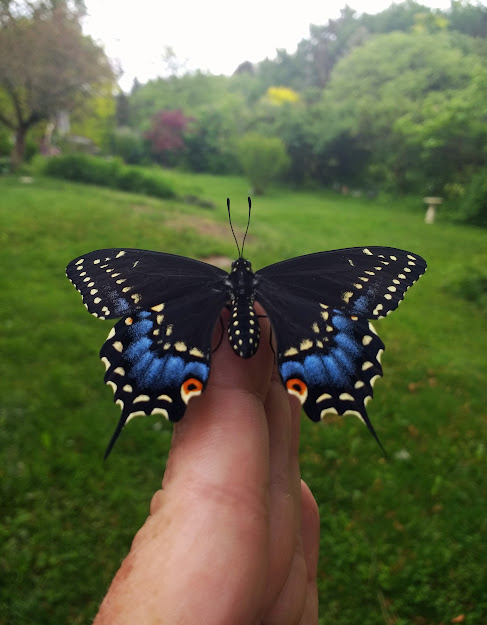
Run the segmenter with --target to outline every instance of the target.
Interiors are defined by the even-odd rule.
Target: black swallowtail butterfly
[[[81,294],[86,309],[100,319],[122,318],[111,330],[99,354],[106,367],[105,381],[114,390],[114,401],[121,406],[122,414],[105,456],[109,453],[126,422],[137,415],[161,414],[173,422],[183,417],[188,401],[204,391],[210,372],[212,332],[224,307],[229,308],[228,338],[236,354],[245,359],[254,355],[259,345],[259,321],[254,309],[254,301],[260,302],[270,320],[277,346],[277,363],[285,389],[299,399],[310,419],[317,422],[327,414],[356,414],[377,438],[366,412],[366,404],[372,398],[374,381],[383,374],[380,359],[385,346],[368,320],[382,318],[397,308],[407,290],[426,271],[426,262],[419,255],[389,247],[359,247],[319,252],[285,260],[253,272],[249,261],[243,258],[243,246],[229,273],[209,264],[173,254],[134,249],[104,249],[88,253],[70,262],[66,269],[67,276]]]

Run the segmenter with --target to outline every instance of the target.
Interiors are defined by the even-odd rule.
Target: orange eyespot
[[[128,316],[125,320],[125,324],[127,325],[131,325],[133,322],[133,318],[129,317]]]
[[[286,381],[286,387],[288,392],[298,398],[301,404],[304,404],[307,398],[308,394],[308,389],[306,384],[301,380],[297,378],[292,378]]]
[[[203,389],[203,383],[199,380],[195,378],[189,378],[185,380],[181,386],[181,396],[186,405],[192,397],[200,395]]]

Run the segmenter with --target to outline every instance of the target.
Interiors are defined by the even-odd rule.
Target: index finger
[[[209,382],[203,394],[189,402],[185,417],[175,425],[170,456],[163,483],[164,490],[173,485],[184,490],[190,485],[200,488],[210,486],[227,491],[232,486],[238,494],[251,492],[258,486],[262,487],[263,477],[267,478],[269,469],[268,463],[269,449],[267,424],[264,403],[271,380],[274,356],[269,344],[270,326],[267,318],[260,318],[261,336],[259,349],[253,357],[247,360],[236,356],[225,335],[213,355]]]

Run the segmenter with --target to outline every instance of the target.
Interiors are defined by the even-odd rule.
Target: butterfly
[[[125,424],[135,416],[160,414],[174,422],[182,418],[189,401],[203,392],[208,382],[211,364],[213,331],[225,306],[230,313],[227,329],[228,339],[237,357],[251,358],[258,350],[260,335],[259,317],[253,308],[256,301],[261,305],[270,321],[277,348],[275,354],[283,385],[292,396],[297,396],[310,420],[318,421],[328,414],[353,414],[359,417],[378,440],[367,414],[366,405],[373,395],[373,384],[382,375],[381,358],[384,345],[369,320],[381,319],[397,308],[407,291],[426,270],[426,262],[417,254],[389,247],[356,247],[319,252],[284,260],[253,272],[250,262],[242,256],[249,223],[240,249],[232,226],[229,202],[227,198],[230,226],[237,245],[238,257],[232,264],[230,272],[204,262],[168,253],[126,248],[104,249],[90,252],[71,261],[66,268],[67,276],[80,293],[87,311],[101,319],[120,319],[111,330],[99,354],[106,368],[104,380],[113,389],[115,402],[121,407],[121,417],[106,452],[107,457]]]

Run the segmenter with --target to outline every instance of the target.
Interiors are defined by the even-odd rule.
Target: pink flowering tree
[[[144,135],[146,140],[150,143],[152,156],[160,163],[166,165],[171,165],[175,163],[175,157],[177,153],[182,151],[185,146],[184,135],[187,130],[190,123],[195,118],[185,116],[181,109],[160,111],[153,116],[151,128]]]

